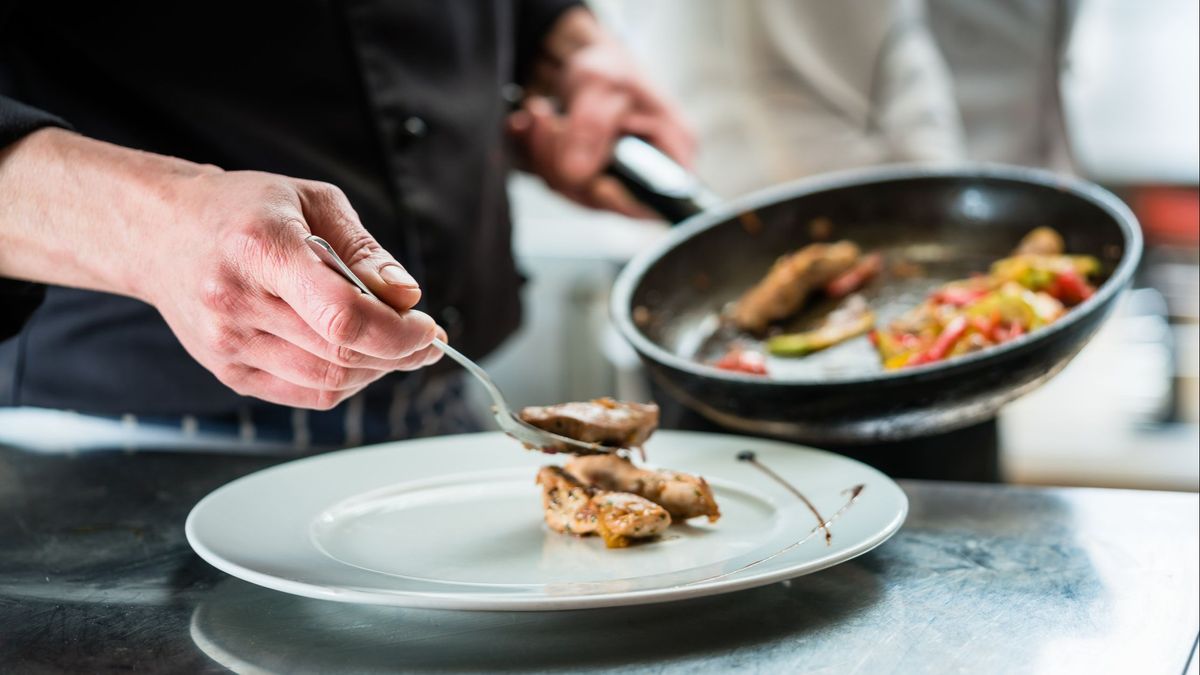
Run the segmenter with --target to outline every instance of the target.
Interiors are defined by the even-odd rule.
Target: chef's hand
[[[535,65],[533,89],[557,98],[565,112],[560,115],[549,99],[536,94],[527,98],[521,110],[510,115],[508,128],[522,152],[526,168],[543,178],[551,188],[586,206],[611,210],[633,217],[654,217],[653,213],[637,201],[615,179],[601,173],[610,161],[614,144],[621,135],[638,135],[686,166],[690,165],[694,151],[693,135],[677,109],[643,78],[628,52],[598,24],[593,15],[585,9],[577,8],[565,12],[554,24],[544,44],[543,54]]]
[[[319,409],[331,408],[391,370],[414,370],[438,360],[440,353],[430,342],[444,333],[427,314],[412,309],[421,293],[416,281],[364,229],[343,193],[332,185],[255,172],[232,172],[109,145],[60,130],[42,130],[0,155],[0,197],[13,197],[8,209],[0,208],[0,241],[19,254],[0,257],[0,275],[119,293],[142,299],[156,307],[189,353],[235,392],[286,405]],[[367,297],[319,260],[303,240],[311,233],[324,237],[383,302]]]
[[[236,392],[287,405],[323,409],[333,406],[390,371],[416,369],[436,361],[442,353],[430,344],[434,336],[446,337],[427,314],[411,309],[421,297],[417,282],[364,229],[343,193],[335,186],[252,172],[202,174],[190,180],[178,196],[177,210],[184,225],[206,235],[191,240],[191,255],[173,262],[176,283],[165,284],[153,292],[152,301],[190,353]],[[316,257],[303,240],[311,233],[322,236],[383,302],[365,296]]]

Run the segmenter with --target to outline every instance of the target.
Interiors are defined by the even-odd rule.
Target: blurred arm
[[[612,155],[614,143],[623,135],[640,136],[687,166],[694,152],[694,139],[681,114],[643,74],[627,50],[582,6],[562,12],[542,41],[542,51],[532,67],[530,90],[535,94],[527,98],[522,109],[510,117],[509,130],[521,150],[529,170],[543,178],[550,187],[585,206],[607,209],[635,217],[654,217],[652,213],[634,199],[615,179],[603,173]]]
[[[0,307],[4,308],[0,315],[0,341],[16,334],[40,304],[44,294],[44,285],[8,278],[0,271]],[[0,159],[2,159],[7,147],[29,134],[45,127],[67,127],[66,123],[58,117],[24,104],[6,96],[0,95]],[[0,5],[0,14],[5,9]]]

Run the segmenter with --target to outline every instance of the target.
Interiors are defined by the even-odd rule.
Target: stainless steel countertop
[[[1078,489],[1044,489],[906,481],[912,512],[900,533],[877,550],[835,568],[773,586],[717,597],[646,607],[554,613],[468,613],[353,606],[288,596],[229,578],[193,556],[183,537],[183,521],[191,506],[212,488],[279,459],[176,453],[92,453],[73,457],[38,455],[0,448],[0,672],[221,672],[227,667],[240,672],[522,671],[727,672],[925,673],[974,672],[1184,673],[1200,629],[1200,502],[1195,494]]]

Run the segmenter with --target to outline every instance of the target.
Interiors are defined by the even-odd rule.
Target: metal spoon
[[[457,350],[436,337],[432,344],[460,364],[482,384],[493,401],[492,414],[500,429],[528,447],[546,452],[564,452],[574,454],[601,454],[617,452],[618,448],[594,443],[583,442],[543,430],[526,423],[514,414],[499,389],[484,370],[477,364]],[[341,259],[328,242],[316,235],[310,235],[304,240],[325,264],[351,282],[364,294],[378,299]]]

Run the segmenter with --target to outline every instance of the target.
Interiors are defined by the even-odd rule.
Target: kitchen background
[[[1198,263],[1200,185],[1200,70],[1199,11],[1193,0],[1055,2],[1030,0],[978,3],[930,0],[923,22],[949,68],[948,79],[961,120],[966,159],[1046,166],[1099,182],[1123,197],[1139,216],[1148,245],[1140,275],[1113,318],[1067,369],[1047,385],[1006,408],[1000,420],[1003,469],[1008,480],[1019,483],[1200,490],[1200,267]],[[649,396],[636,356],[608,324],[607,291],[620,266],[664,234],[666,225],[584,210],[547,191],[536,179],[517,174],[511,181],[518,258],[530,280],[525,289],[526,323],[518,335],[484,364],[515,404],[535,404],[612,394],[638,400]],[[803,160],[784,177],[757,166],[755,153],[778,148],[755,148],[753,86],[741,81],[714,82],[731,74],[709,58],[724,52],[703,33],[739,20],[721,0],[640,2],[601,0],[591,5],[630,45],[654,78],[675,95],[697,128],[701,142],[697,173],[727,198],[747,191],[745,176],[760,170],[776,182],[804,175]],[[783,151],[812,157],[820,150],[799,145]],[[826,161],[826,170],[854,165],[841,157]],[[726,133],[729,125],[740,125],[740,135]]]
[[[730,197],[811,174],[894,159],[981,160],[1040,166],[1098,181],[1125,199],[1139,216],[1148,244],[1139,276],[1112,319],[1067,369],[1047,385],[1004,409],[1000,421],[1003,471],[1012,482],[1200,491],[1200,214],[1200,38],[1200,6],[1193,0],[1023,0],[895,2],[895,15],[880,14],[879,3],[852,0],[824,5],[812,16],[793,16],[794,3],[711,0],[594,0],[590,6],[626,41],[646,71],[681,103],[701,142],[696,171],[717,193]],[[524,290],[526,321],[519,333],[483,364],[517,406],[607,396],[637,400],[650,398],[637,357],[609,325],[607,293],[620,266],[666,234],[667,225],[586,210],[562,199],[525,174],[511,178],[516,254],[529,281]],[[124,443],[121,422],[45,419],[34,409],[0,411],[0,441],[50,452]],[[863,102],[845,88],[856,65],[882,78]],[[178,439],[143,430],[140,442],[166,447]],[[857,116],[880,124],[867,131],[843,126]],[[823,31],[819,19],[838,23],[839,31]],[[791,68],[808,70],[794,81],[785,79]]]

